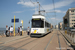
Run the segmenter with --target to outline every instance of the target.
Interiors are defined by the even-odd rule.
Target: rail
[[[5,31],[0,31],[0,37],[5,37],[6,35],[5,36]],[[23,33],[26,33],[26,30],[23,30]],[[19,33],[17,32],[19,31],[15,31],[15,34]]]

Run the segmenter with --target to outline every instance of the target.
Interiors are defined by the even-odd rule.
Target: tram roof
[[[33,14],[33,16],[43,16],[45,15],[39,14]]]
[[[45,19],[45,16],[43,15],[35,14],[31,17],[34,18],[40,18]]]
[[[50,24],[52,24],[48,22],[44,15],[38,14],[33,14],[32,18],[40,18],[42,17],[37,17],[35,16],[40,16],[45,17],[42,19],[46,19],[44,20],[49,23]]]

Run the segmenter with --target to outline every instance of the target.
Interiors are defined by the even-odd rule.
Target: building
[[[63,17],[63,21],[64,26],[65,26],[64,28],[64,30],[66,26],[68,30],[69,29],[70,29],[74,27],[75,23],[75,8],[72,8],[68,9],[65,16]],[[65,22],[66,22],[65,20],[64,22],[65,18],[66,20],[67,18],[67,24],[64,23]]]
[[[52,30],[53,26],[52,23],[50,27]]]
[[[58,24],[58,28],[60,31],[63,27],[62,26],[63,23],[61,22],[59,23]]]
[[[55,25],[55,29],[58,29],[58,25]]]

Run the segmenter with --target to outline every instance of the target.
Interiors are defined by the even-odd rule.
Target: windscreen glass
[[[44,28],[44,22],[41,20],[34,20],[33,18],[32,23],[32,28]]]

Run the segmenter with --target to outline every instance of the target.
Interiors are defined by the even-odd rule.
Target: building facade
[[[55,25],[55,29],[58,29],[58,25]]]
[[[63,22],[64,24],[64,19],[67,19],[68,23],[63,25],[68,26],[66,27],[70,29],[74,27],[75,23],[75,8],[69,8],[71,9],[67,9],[69,10],[67,11],[65,16],[63,18]],[[65,28],[64,27],[64,29],[65,29]]]
[[[61,30],[63,29],[63,22],[59,22],[61,23],[58,23],[58,29]]]

